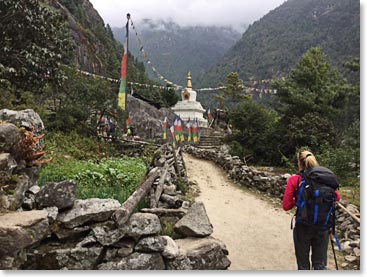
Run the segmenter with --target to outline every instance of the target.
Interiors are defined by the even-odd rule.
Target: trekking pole
[[[332,233],[330,233],[330,240],[332,248],[334,258],[336,269],[337,271],[338,269],[338,267],[336,255],[334,247],[334,241],[333,243]]]

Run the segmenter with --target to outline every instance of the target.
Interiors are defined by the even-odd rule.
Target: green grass
[[[77,181],[77,197],[80,199],[95,198],[112,198],[118,200],[121,204],[132,194],[145,177],[147,172],[147,164],[144,158],[113,157],[121,154],[110,143],[99,141],[95,139],[81,136],[76,133],[48,133],[45,138],[45,143],[47,152],[47,156],[52,156],[53,160],[42,167],[39,179],[39,185],[42,186],[49,182],[59,182],[65,180],[72,179]]]
[[[147,170],[145,162],[139,158],[110,158],[103,159],[98,163],[91,161],[69,160],[63,163],[51,163],[44,167],[40,175],[39,183],[41,186],[49,182],[59,182],[65,180],[72,179],[77,181],[77,197],[80,199],[95,198],[112,198],[117,200],[122,203],[132,194],[138,185],[142,182],[145,177]]]

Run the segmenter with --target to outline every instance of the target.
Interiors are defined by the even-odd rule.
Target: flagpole
[[[127,104],[127,82],[128,62],[128,53],[129,27],[130,15],[128,12],[127,16],[126,31],[126,37],[125,42],[123,46],[124,47],[124,51],[121,63],[121,72],[120,87],[118,97],[118,104],[119,106],[122,110],[127,111],[126,102]]]

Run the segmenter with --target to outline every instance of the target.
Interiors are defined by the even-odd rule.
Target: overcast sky
[[[112,27],[122,27],[126,22],[126,14],[130,12],[133,23],[145,18],[171,20],[183,26],[192,25],[230,25],[239,30],[243,24],[247,25],[259,19],[264,15],[286,1],[284,0],[90,0],[94,7],[99,13],[107,25],[107,23]]]

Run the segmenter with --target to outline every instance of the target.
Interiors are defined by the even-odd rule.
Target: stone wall
[[[0,269],[46,269],[55,270],[64,269],[87,270],[95,269],[108,270],[196,270],[225,269],[230,266],[227,250],[224,243],[212,237],[213,228],[207,215],[203,203],[194,203],[187,201],[186,197],[178,188],[178,182],[187,182],[184,162],[180,151],[176,151],[167,145],[162,146],[156,153],[152,162],[151,172],[160,171],[161,173],[153,183],[145,198],[151,206],[131,215],[126,223],[121,224],[112,216],[122,205],[115,199],[76,199],[77,182],[70,180],[57,183],[49,183],[40,189],[37,184],[39,167],[31,167],[16,159],[17,147],[20,137],[19,129],[14,124],[0,122],[0,172],[2,177],[0,185]]]
[[[39,133],[44,130],[44,125],[38,114],[31,110],[15,111],[4,109],[0,110],[0,211],[15,211],[21,207],[22,201],[25,191],[37,183],[40,168],[37,166],[29,166],[19,155],[19,151],[18,144],[21,138],[21,133],[18,127],[22,127],[28,129],[34,129],[34,131]]]
[[[231,179],[242,186],[254,189],[270,197],[274,202],[281,203],[288,178],[292,175],[289,174],[277,175],[270,171],[259,170],[251,166],[247,166],[238,156],[232,156],[228,153],[228,149],[225,145],[219,150],[202,149],[191,146],[185,146],[184,151],[200,159],[212,161],[217,164],[225,170]],[[340,254],[342,262],[340,266],[344,269],[360,269],[360,224],[355,221],[348,213],[341,209],[337,209],[336,232],[342,247],[342,252],[335,251]],[[357,207],[342,200],[341,203],[351,212],[355,214],[360,214]]]

